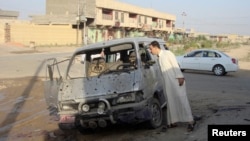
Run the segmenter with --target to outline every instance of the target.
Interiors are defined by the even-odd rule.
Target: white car
[[[217,50],[207,49],[196,49],[198,50],[194,50],[182,56],[178,56],[176,57],[179,64],[180,68],[182,71],[186,70],[190,70],[209,71],[214,72],[215,75],[220,76],[225,75],[229,72],[236,72],[239,68],[237,59],[233,58],[222,52]]]

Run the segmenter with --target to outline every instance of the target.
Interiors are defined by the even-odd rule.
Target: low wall
[[[26,46],[34,45],[38,46],[49,45],[53,46],[60,45],[72,45],[77,43],[77,38],[76,40],[77,34],[77,30],[73,29],[71,25],[36,25],[32,23],[28,22],[12,21],[0,21],[0,43],[12,42],[13,43],[18,43],[22,44]],[[78,35],[78,43],[81,43],[81,37],[82,39],[81,30],[79,30]],[[6,24],[8,24],[10,28],[6,30]],[[9,40],[5,41],[7,37]]]

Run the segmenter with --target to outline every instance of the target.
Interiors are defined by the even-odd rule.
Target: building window
[[[130,23],[136,23],[137,21],[137,14],[129,13],[129,17]]]
[[[171,20],[166,20],[166,27],[171,27],[172,23],[171,25]]]
[[[147,17],[145,15],[144,23],[147,24]]]
[[[124,23],[124,13],[121,13],[121,22]]]
[[[141,20],[142,16],[139,16],[138,22],[141,23]]]
[[[158,18],[152,18],[152,26],[156,28],[158,27]]]
[[[154,22],[158,22],[158,18],[152,18],[153,23]]]
[[[107,20],[113,20],[113,11],[108,9],[102,9],[102,19]]]
[[[119,20],[118,11],[115,11],[115,20]]]

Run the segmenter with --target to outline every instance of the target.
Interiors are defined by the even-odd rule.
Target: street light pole
[[[184,17],[188,15],[184,12],[180,15],[182,15],[183,21],[183,40],[184,38],[185,32],[185,28]]]
[[[77,18],[76,16],[77,27],[76,40],[76,45],[78,46],[79,30],[79,26],[80,22],[79,24],[80,20],[79,22],[80,18],[80,0],[78,0],[77,11]]]
[[[85,17],[86,11],[86,2],[85,0],[83,6],[84,4],[83,13],[82,19],[83,21],[84,26],[83,24],[83,40],[82,41],[84,45],[87,45],[87,41],[86,30],[87,29],[86,26],[87,18]]]

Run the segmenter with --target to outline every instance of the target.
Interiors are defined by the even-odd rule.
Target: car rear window
[[[219,51],[220,53],[227,57],[230,57],[228,55],[223,52]]]

